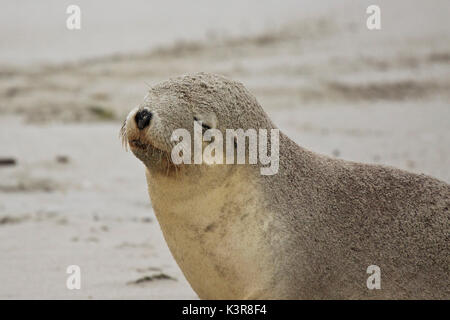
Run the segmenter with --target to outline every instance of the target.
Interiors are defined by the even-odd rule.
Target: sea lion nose
[[[135,120],[137,127],[141,130],[142,130],[147,127],[150,123],[152,117],[152,113],[147,109],[145,108],[138,111],[135,116]]]

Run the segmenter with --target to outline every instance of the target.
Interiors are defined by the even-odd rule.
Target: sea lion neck
[[[271,252],[265,248],[264,231],[271,223],[270,213],[262,209],[264,201],[257,178],[258,167],[249,170],[247,166],[221,165],[223,167],[235,168],[217,180],[212,188],[207,181],[200,183],[179,181],[165,177],[154,177],[151,172],[147,172],[149,193],[154,211],[170,249],[187,279],[201,298],[234,299],[256,296],[262,283],[270,280],[263,271],[260,264],[251,264],[257,259],[261,261],[271,261]],[[258,249],[253,253],[249,253],[241,243],[251,243]],[[200,279],[209,278],[206,284]],[[217,173],[211,173],[215,178]],[[245,264],[245,268],[238,267]]]
[[[209,193],[231,186],[239,184],[241,189],[251,188],[255,179],[254,177],[258,170],[257,166],[239,165],[228,165],[222,164],[213,166],[201,165],[186,165],[178,168],[176,173],[167,175],[162,171],[147,168],[146,173],[150,196],[169,203],[184,202],[199,198],[208,198]],[[245,180],[241,179],[245,176]]]

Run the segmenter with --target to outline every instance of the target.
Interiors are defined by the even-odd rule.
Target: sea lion
[[[303,149],[281,132],[279,140],[279,171],[273,175],[261,175],[260,164],[232,165],[220,164],[174,165],[170,155],[175,143],[169,138],[176,128],[192,129],[194,120],[204,119],[204,129],[215,128],[223,132],[227,129],[272,129],[276,128],[252,94],[241,84],[219,75],[200,73],[175,78],[152,87],[141,105],[129,113],[121,132],[125,142],[146,167],[146,174],[151,202],[170,250],[193,289],[201,299],[347,299],[386,298],[415,299],[428,298],[449,299],[449,236],[450,185],[423,174],[415,174],[387,166],[363,164],[331,158]],[[381,289],[368,289],[366,269],[373,264],[380,267]]]

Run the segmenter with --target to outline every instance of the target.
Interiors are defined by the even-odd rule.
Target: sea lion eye
[[[201,124],[204,132],[205,131],[211,129],[211,127],[203,122],[201,122]],[[200,122],[200,121],[195,115],[194,117],[194,121]]]

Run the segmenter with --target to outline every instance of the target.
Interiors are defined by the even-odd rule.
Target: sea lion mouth
[[[133,134],[133,137],[131,137],[127,134],[126,119],[120,130],[120,137],[122,141],[122,144],[127,151],[129,147],[133,152],[144,155],[148,153],[153,154],[167,154],[168,152],[157,147],[145,138],[138,135]]]
[[[129,147],[133,150],[154,153],[163,154],[167,154],[167,152],[155,146],[151,143],[149,142],[145,142],[142,140],[138,138],[139,139],[132,139],[128,141]]]
[[[165,173],[168,176],[171,172],[171,171],[175,169],[169,153],[161,149],[156,147],[151,143],[145,140],[144,141],[140,138],[136,138],[128,140],[128,144],[131,150],[137,158],[144,162],[147,168],[152,168]]]
[[[139,149],[143,149],[144,150],[148,148],[148,144],[147,143],[143,143],[140,139],[134,139],[130,141],[129,140],[130,147]]]

